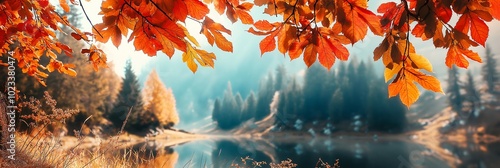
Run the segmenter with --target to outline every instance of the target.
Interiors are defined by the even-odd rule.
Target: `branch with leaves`
[[[432,40],[434,47],[448,49],[445,60],[447,67],[455,66],[467,68],[470,60],[481,62],[479,55],[471,50],[471,47],[484,46],[490,30],[486,23],[500,19],[500,1],[492,0],[403,0],[396,2],[388,2],[380,5],[375,13],[369,10],[367,0],[254,0],[253,2],[233,0],[104,0],[101,5],[102,22],[93,25],[93,33],[87,33],[75,28],[71,34],[75,39],[87,41],[89,48],[80,51],[89,55],[89,60],[97,71],[99,67],[106,67],[106,55],[93,44],[97,42],[106,43],[110,38],[115,47],[119,46],[123,37],[128,38],[128,42],[133,42],[135,49],[153,57],[160,51],[172,58],[176,50],[182,52],[183,61],[194,72],[201,66],[213,67],[216,55],[201,49],[197,39],[192,36],[185,26],[186,18],[191,19],[201,24],[200,34],[204,35],[209,44],[227,52],[233,52],[233,44],[226,38],[233,32],[207,16],[211,9],[207,6],[211,4],[219,15],[225,15],[232,23],[239,22],[251,26],[247,32],[259,36],[265,36],[259,44],[261,55],[276,50],[293,60],[302,57],[306,65],[310,66],[317,61],[329,70],[337,59],[344,61],[351,55],[345,46],[357,43],[365,38],[369,30],[375,35],[385,37],[374,51],[374,61],[382,60],[386,68],[384,73],[387,82],[392,81],[389,85],[390,97],[399,95],[404,104],[409,106],[417,100],[420,94],[417,88],[417,83],[426,89],[442,93],[439,81],[429,74],[433,70],[427,58],[418,54],[410,39]],[[25,1],[5,0],[0,5],[0,18],[1,54],[13,49],[16,60],[24,72],[41,79],[47,76],[44,70],[61,72],[73,75],[72,66],[64,64],[53,57],[53,51],[59,52],[63,51],[70,55],[72,51],[65,45],[56,42],[54,31],[61,31],[58,24],[70,26],[64,18],[59,16],[49,1]],[[256,12],[254,6],[265,7],[264,14],[275,17],[281,17],[282,21],[272,23],[268,20],[254,20],[252,14]],[[47,65],[39,65],[40,56],[48,56],[52,61]],[[60,0],[60,6],[66,11],[70,10],[66,0]],[[457,15],[460,19],[455,23],[450,23],[452,15]],[[19,43],[16,48],[8,48],[15,42]],[[70,0],[72,4],[77,4],[74,0]]]

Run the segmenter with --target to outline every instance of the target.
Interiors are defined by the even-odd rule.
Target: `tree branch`
[[[97,30],[92,22],[88,16],[88,14],[87,14],[85,9],[81,1],[82,0],[79,0],[79,4],[82,9],[83,12],[87,20],[88,20],[92,27],[97,33],[101,38],[103,38],[102,34]]]

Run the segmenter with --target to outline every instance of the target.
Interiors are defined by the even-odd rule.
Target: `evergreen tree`
[[[143,91],[144,104],[145,112],[149,112],[154,113],[160,125],[164,127],[170,127],[178,123],[179,123],[179,118],[176,107],[176,103],[175,98],[170,88],[167,89],[163,83],[155,70],[153,70],[148,76],[145,83]]]
[[[365,96],[368,97],[368,102],[365,103],[370,107],[367,113],[367,123],[369,131],[382,131],[396,133],[403,131],[407,121],[406,114],[407,108],[401,102],[398,97],[393,97],[388,99],[388,91],[384,81],[383,77],[377,78],[379,79],[374,79],[370,88],[370,92]]]
[[[234,95],[233,94],[231,84],[232,83],[228,82],[228,88],[225,90],[221,105],[220,117],[217,119],[218,127],[225,130],[231,129],[235,127],[240,124],[239,117],[240,119],[241,113],[241,108],[239,107]]]
[[[256,111],[257,107],[257,101],[255,95],[253,91],[251,91],[249,95],[246,99],[242,109],[242,116],[240,120],[242,121],[246,121],[250,119],[254,116],[255,116]]]
[[[448,70],[448,86],[446,91],[448,96],[449,103],[453,110],[458,113],[461,113],[462,109],[463,98],[461,94],[460,88],[461,88],[459,80],[459,74],[458,70],[454,65],[452,68]]]
[[[500,81],[500,74],[498,73],[497,66],[497,61],[494,55],[491,51],[491,48],[488,44],[486,47],[486,54],[485,58],[486,58],[484,63],[482,69],[483,80],[486,81],[487,87],[489,93],[496,93],[495,87]]]
[[[255,114],[255,120],[260,120],[270,114],[270,104],[272,101],[272,99],[276,90],[274,88],[274,79],[272,75],[273,74],[269,74],[267,79],[265,81],[261,82],[259,89],[257,101],[257,109]]]
[[[212,120],[216,122],[218,122],[222,116],[221,107],[222,106],[220,101],[217,97],[214,102],[214,105],[212,113]]]
[[[290,81],[292,82],[286,87],[286,89],[281,92],[279,100],[278,118],[277,123],[283,125],[290,127],[289,129],[293,129],[294,128],[290,126],[298,119],[299,112],[303,111],[303,105],[304,99],[302,95],[302,90],[298,84],[294,76]]]
[[[370,110],[370,108],[368,104],[369,98],[368,96],[362,96],[365,94],[370,93],[371,89],[370,88],[370,84],[372,84],[373,79],[372,81],[374,75],[370,65],[368,65],[363,62],[361,62],[358,66],[356,76],[351,77],[356,82],[352,83],[356,85],[351,86],[353,89],[354,95],[358,95],[354,97],[354,102],[358,102],[356,107],[358,107],[355,112],[356,112],[355,115],[361,115],[362,117],[366,117],[366,112]]]
[[[288,79],[286,69],[284,66],[285,65],[280,65],[276,68],[275,83],[274,89],[278,91],[283,90],[285,89],[287,82],[288,84]]]
[[[470,103],[471,103],[471,107],[470,110],[473,111],[479,106],[481,100],[479,92],[477,91],[473,76],[472,75],[470,71],[468,71],[467,76],[467,81],[464,86],[466,95],[464,96],[466,100]]]
[[[305,75],[303,91],[304,101],[304,110],[300,116],[306,122],[328,117],[327,116],[327,104],[331,95],[326,96],[323,92],[328,78],[327,71],[323,67],[318,64],[314,64],[308,68]]]
[[[126,64],[125,71],[125,76],[123,80],[122,86],[118,96],[117,102],[112,111],[108,113],[107,117],[113,124],[116,128],[121,128],[122,125],[130,109],[130,115],[128,121],[126,126],[125,124],[125,130],[134,133],[138,133],[148,128],[144,127],[140,124],[145,122],[140,121],[143,109],[143,102],[141,96],[138,82],[137,78],[132,69],[131,61],[129,59]]]

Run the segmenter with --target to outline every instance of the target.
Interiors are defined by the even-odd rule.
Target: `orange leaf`
[[[224,0],[214,0],[213,3],[216,11],[221,15],[223,14],[226,8],[226,1]]]
[[[419,91],[417,87],[413,81],[405,78],[403,77],[402,79],[396,80],[388,86],[389,93],[389,97],[392,97],[398,94],[399,94],[401,100],[403,104],[404,104],[408,107],[415,103],[418,98],[420,95]]]
[[[315,62],[317,57],[317,53],[318,53],[315,46],[311,44],[310,44],[306,46],[304,50],[304,55],[303,57],[304,61],[309,68],[314,62]]]
[[[495,19],[500,20],[500,1],[496,0],[491,0],[489,1],[490,5],[490,9],[491,8],[490,12],[494,18],[497,18]]]
[[[252,8],[254,4],[247,2],[245,2],[241,4],[236,7],[247,11],[248,11]]]
[[[70,8],[67,2],[65,1],[67,0],[59,0],[60,5],[62,8],[66,13],[70,12]]]
[[[454,45],[450,47],[447,53],[447,55],[445,63],[449,68],[452,68],[453,63],[454,64],[458,66],[458,67],[467,68],[469,64],[469,63],[462,54],[459,50],[456,45]]]
[[[235,11],[239,18],[243,24],[253,24],[254,21],[253,20],[252,16],[246,11],[240,9],[236,9]]]
[[[265,31],[271,31],[274,27],[273,25],[266,20],[260,20],[256,22],[255,21],[254,25],[257,29]]]
[[[254,0],[254,4],[258,6],[262,6],[263,5],[268,4],[269,0]]]
[[[202,33],[206,36],[207,40],[212,47],[214,43],[214,38],[212,34],[207,30],[209,29],[203,28],[202,27],[202,31],[199,33]]]
[[[380,23],[380,18],[378,17],[372,12],[364,8],[358,7],[355,8],[359,15],[362,20],[363,21],[367,24],[372,32],[376,35],[381,35],[383,34],[382,27]]]
[[[332,44],[328,44],[331,43],[330,40],[323,36],[322,38],[319,33],[313,33],[313,38],[316,39],[312,41],[317,41],[317,43],[316,48],[319,55],[318,58],[320,63],[329,70],[333,65],[335,61],[335,57],[333,49],[331,48]]]
[[[485,23],[484,21],[480,19],[477,15],[473,14],[470,14],[471,19],[471,23],[470,27],[472,39],[473,39],[480,44],[484,46],[489,33],[489,28]]]
[[[259,44],[260,49],[261,53],[261,57],[264,53],[273,51],[276,47],[276,42],[275,37],[277,34],[276,30],[275,32],[272,33],[264,38]]]
[[[198,0],[184,0],[185,5],[186,4],[189,15],[194,18],[200,20],[202,19],[210,12],[208,7],[205,4]]]
[[[405,75],[411,80],[413,80],[420,84],[425,89],[440,93],[444,93],[439,80],[436,78],[432,76],[427,75],[414,69],[406,69],[406,71]]]
[[[231,42],[226,39],[220,32],[216,31],[212,31],[212,33],[214,36],[215,42],[216,44],[221,50],[231,52],[233,51],[233,47]]]
[[[285,54],[289,49],[291,43],[296,37],[296,33],[297,29],[294,27],[287,24],[285,24],[281,29],[277,36],[278,38],[278,49],[281,53]]]

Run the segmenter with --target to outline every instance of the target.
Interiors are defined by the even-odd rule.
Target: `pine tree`
[[[471,109],[469,110],[474,111],[479,105],[481,100],[479,92],[477,91],[473,76],[472,75],[470,71],[470,69],[467,74],[467,81],[464,86],[465,91],[466,95],[464,96],[469,103],[471,103]]]
[[[497,66],[497,61],[494,55],[491,51],[491,48],[488,44],[486,47],[486,52],[485,61],[482,67],[482,73],[484,81],[486,81],[487,87],[489,93],[496,93],[495,87],[500,81],[500,74],[498,73]]]
[[[327,81],[327,71],[323,67],[318,64],[315,64],[308,68],[305,75],[303,91],[304,97],[304,110],[301,115],[305,122],[307,122],[323,118],[326,118],[327,108],[327,104],[331,95],[327,95],[323,94],[324,90]]]
[[[285,65],[281,65],[276,68],[275,82],[275,86],[274,89],[278,91],[285,89],[287,82],[288,84],[288,79],[286,69],[284,66]]]
[[[176,107],[176,103],[175,98],[170,88],[167,89],[163,83],[155,70],[153,70],[149,75],[146,80],[143,91],[143,96],[145,104],[144,105],[145,111],[148,112],[154,113],[162,127],[171,127],[174,125],[179,123],[179,118]]]
[[[452,68],[448,70],[448,86],[446,91],[448,96],[449,103],[452,108],[455,112],[460,113],[462,112],[462,108],[463,98],[461,94],[460,87],[461,89],[459,78],[459,74],[458,70],[454,65]]]
[[[267,79],[265,81],[261,82],[259,89],[257,101],[257,109],[255,115],[255,120],[260,120],[270,114],[270,104],[272,101],[272,99],[276,90],[274,88],[274,79],[272,75],[273,74],[269,74]]]
[[[212,120],[216,122],[218,122],[220,120],[222,116],[221,107],[222,106],[220,101],[217,97],[214,102],[214,105],[212,113]]]
[[[140,92],[140,88],[138,83],[137,78],[132,69],[131,61],[129,59],[126,64],[125,71],[125,76],[123,80],[122,86],[118,96],[117,101],[113,109],[110,113],[108,113],[107,117],[113,124],[117,128],[121,128],[122,125],[130,109],[130,115],[128,121],[126,126],[125,124],[125,130],[133,133],[137,133],[142,131],[147,128],[141,126],[145,122],[140,121],[143,109],[143,103]]]
[[[253,91],[252,90],[245,100],[245,102],[242,109],[242,116],[240,120],[243,122],[248,120],[255,116],[256,111],[257,107],[257,101],[255,95]]]

